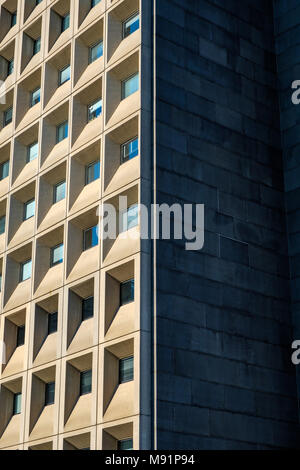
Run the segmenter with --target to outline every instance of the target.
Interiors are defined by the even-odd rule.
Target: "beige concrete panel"
[[[6,310],[12,309],[27,302],[30,298],[31,294],[31,278],[25,281],[20,283],[20,263],[24,262],[32,257],[32,247],[30,243],[17,250],[9,255],[6,260],[6,279],[4,293],[4,302]]]
[[[35,426],[42,412],[44,407],[45,393],[45,384],[40,378],[33,374],[32,376],[31,391],[31,395],[30,418],[30,426],[29,430],[31,435],[33,429]]]
[[[23,21],[24,23],[28,23],[34,19],[36,17],[41,14],[42,11],[45,7],[44,1],[37,5],[35,0],[24,0],[24,6],[23,13],[24,11]]]
[[[86,433],[82,433],[74,435],[70,435],[69,437],[65,437],[63,444],[63,450],[75,450],[91,448],[92,451],[91,441],[92,442],[90,431]]]
[[[139,45],[141,41],[141,34],[140,29],[131,34],[127,38],[123,39],[122,35],[123,29],[123,22],[139,10],[139,0],[125,0],[113,9],[109,11],[107,18],[107,62],[109,66],[123,57]]]
[[[38,170],[38,166],[39,158],[37,158],[31,162],[27,162],[28,150],[28,146],[35,143],[39,141],[39,124],[36,124],[18,136],[14,141],[13,151],[12,180],[12,187],[14,188],[24,183],[36,175]]]
[[[69,417],[65,425],[65,432],[75,429],[83,428],[87,427],[91,425],[91,418],[92,398],[92,394],[87,394],[79,397],[77,401],[75,406],[71,412]]]
[[[5,39],[6,43],[12,36],[12,35],[16,33],[17,26],[15,25],[12,29],[11,26],[11,13],[12,13],[17,10],[17,0],[9,0],[11,1],[7,1],[1,6],[0,19],[0,43]]]
[[[38,419],[30,435],[30,439],[39,439],[43,437],[44,436],[49,436],[53,435],[53,424],[55,416],[55,405],[45,406]]]
[[[16,416],[12,416],[0,440],[0,448],[5,447],[9,447],[20,442],[20,432],[21,416],[19,415],[14,415]]]
[[[42,108],[42,104],[41,102],[31,107],[31,93],[37,89],[41,87],[41,68],[37,70],[19,84],[17,88],[16,115],[16,130],[17,132],[34,121],[40,116]]]
[[[45,109],[46,113],[52,107],[57,105],[67,97],[71,92],[72,84],[72,80],[69,80],[61,85],[59,83],[59,72],[67,66],[71,65],[71,46],[69,45],[58,53],[48,61],[45,65],[45,90],[44,99]]]
[[[69,0],[63,0],[56,2],[50,11],[50,15],[49,24],[50,22],[49,31],[48,50],[52,52],[56,50],[71,38],[73,27],[72,28],[73,10],[74,3]],[[70,27],[62,33],[61,29],[61,18],[65,16],[70,11]]]
[[[38,67],[39,64],[43,56],[42,52],[43,52],[42,46],[40,52],[36,53],[38,54],[33,55],[33,41],[41,37],[42,33],[42,20],[40,17],[36,22],[32,24],[27,28],[23,34],[21,64],[21,73],[26,74],[32,70]]]
[[[89,25],[92,21],[100,16],[104,13],[105,9],[105,1],[102,1],[95,6],[95,7],[91,9],[91,4],[90,0],[78,0],[77,5],[77,26],[82,29]]]
[[[122,384],[120,384],[114,394],[105,412],[103,419],[104,422],[113,420],[132,416],[135,412],[134,407],[134,381]]]
[[[78,400],[80,392],[80,371],[74,367],[70,363],[66,363],[66,373],[65,392],[64,415],[64,424],[67,422]]]
[[[7,45],[2,49],[0,49],[0,78],[4,83],[5,81],[5,87],[7,91],[14,83],[16,79],[16,74],[17,66],[15,54],[16,41],[14,39]],[[14,67],[12,73],[9,75],[7,75],[8,65],[8,61],[12,60],[13,58],[14,62]]]
[[[42,169],[43,170],[53,164],[64,157],[68,153],[69,149],[69,138],[67,138],[58,143],[56,139],[57,137],[57,126],[64,122],[69,120],[69,103],[67,100],[63,105],[57,108],[52,112],[46,116],[47,117],[43,120],[42,131],[41,160]],[[70,127],[69,129],[69,136],[70,134]]]

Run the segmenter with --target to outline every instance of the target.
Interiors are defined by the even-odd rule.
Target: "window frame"
[[[59,261],[55,262],[53,261],[53,257],[54,253],[57,248],[64,248],[64,243],[60,243],[51,248],[50,251],[50,266],[51,268],[59,265],[63,263],[64,259],[64,257],[62,257]]]
[[[121,101],[128,98],[139,90],[139,86],[138,89],[136,91],[131,93],[127,96],[126,97],[124,93],[125,83],[126,83],[135,77],[140,75],[139,71],[138,71],[127,78],[121,81]]]
[[[11,106],[8,108],[3,113],[3,128],[7,127],[8,125],[12,123],[13,119],[13,106]],[[6,118],[7,114],[10,110],[11,112],[11,117],[9,121],[6,121]]]
[[[21,414],[22,410],[21,406],[22,398],[22,393],[18,392],[19,393],[14,393],[13,402],[13,416],[16,416]],[[20,399],[20,404],[18,401],[19,397]],[[19,405],[19,412],[17,406],[17,405]]]
[[[10,164],[10,160],[7,160],[5,161],[0,164],[0,181],[2,181],[8,177],[9,175]],[[7,170],[8,168],[7,175],[5,176],[3,176],[3,170],[5,167],[6,164],[7,166]]]
[[[32,55],[33,57],[38,54],[41,50],[41,36],[37,37],[39,38],[34,39],[32,38],[33,44],[32,51],[33,49]],[[39,48],[37,51],[36,47],[38,43],[39,44]]]
[[[127,305],[135,301],[135,281],[134,277],[120,283],[120,306]],[[130,283],[128,282],[133,282],[133,299],[126,302],[122,302],[122,293],[121,289],[123,285]]]
[[[47,332],[48,336],[49,336],[56,333],[58,330],[58,312],[48,313],[48,321]],[[50,328],[51,322],[50,323],[50,318],[54,318],[54,314],[56,317],[56,329],[52,331]]]
[[[119,385],[122,384],[132,382],[134,379],[134,356],[133,354],[127,357],[121,358],[119,360]],[[125,380],[121,380],[121,363],[125,361],[130,359],[131,360],[132,358],[132,378]]]
[[[5,234],[6,230],[6,214],[5,214],[1,216],[0,217],[0,236],[4,234]],[[1,231],[2,230],[1,225],[3,218],[4,220],[4,229],[5,230]]]
[[[89,297],[82,299],[82,309],[81,322],[84,322],[92,318],[94,318],[94,296],[89,296]],[[84,308],[83,310],[84,302],[91,299],[93,299],[93,310],[92,315],[84,318]]]
[[[29,217],[26,217],[26,211],[29,204],[33,202],[35,203],[35,198],[31,198],[33,199],[27,201],[27,202],[24,203],[24,207],[23,220],[24,221],[30,220],[31,218],[35,217],[36,204],[34,207],[34,214]]]
[[[67,136],[60,140],[58,140],[59,132],[59,131],[61,127],[66,125],[69,126],[69,120],[66,120],[56,126],[56,144],[58,144],[62,142],[68,138],[69,136],[69,127],[68,128]]]
[[[99,233],[98,236],[98,243],[95,245],[93,245],[88,248],[84,247],[86,246],[86,233],[98,227],[98,231],[99,229],[99,223],[98,225],[92,226],[91,227],[84,230],[83,243],[83,252],[85,252],[97,246],[99,246]]]
[[[21,263],[20,264],[20,283],[24,282],[30,279],[31,279],[32,275],[32,258],[29,259]],[[25,265],[26,265],[30,263],[31,264],[31,268],[30,277],[23,279],[24,269]]]
[[[50,406],[54,404],[55,404],[55,381],[51,382],[45,383],[45,400],[44,405],[45,407]],[[54,386],[53,395],[53,401],[49,401],[49,391],[50,386]],[[51,394],[53,392],[51,391],[50,391]]]
[[[61,16],[61,34],[66,31],[66,30],[70,28],[70,22],[71,18],[70,15],[70,11],[63,16]],[[67,17],[69,17],[69,22],[68,27],[64,28],[64,23]]]
[[[137,9],[134,13],[123,21],[122,22],[122,40],[126,39],[128,37],[139,29],[140,29],[140,11],[138,10]],[[135,16],[139,16],[139,28],[135,31],[132,33],[127,34],[129,35],[125,35],[125,24],[129,21],[135,17]]]
[[[87,123],[89,123],[101,117],[103,110],[103,101],[102,97],[95,100],[87,105]],[[98,102],[100,102],[101,100],[101,111],[99,115],[91,119],[89,119],[89,108]]]
[[[138,135],[121,144],[121,148],[120,150],[121,154],[120,157],[121,164],[127,163],[129,161],[136,157],[128,158],[128,160],[124,160],[123,157],[123,150],[125,147],[127,145],[135,141],[136,140],[138,140],[138,152],[137,156],[139,155],[139,137]]]
[[[66,180],[64,180],[54,185],[53,190],[53,204],[56,204],[66,199]],[[62,186],[64,183],[65,189],[65,194],[63,198],[58,200],[57,197],[57,192],[56,192],[59,186]]]
[[[85,186],[89,185],[90,184],[99,179],[100,179],[100,166],[101,164],[100,159],[99,159],[85,166]],[[99,177],[89,182],[88,179],[88,172],[90,168],[96,166],[99,162]]]
[[[88,370],[80,371],[80,396],[88,395],[88,394],[92,393],[92,379],[93,375],[92,373],[92,369],[86,369]],[[88,374],[86,373],[90,373],[91,376],[90,391],[82,393],[82,376],[83,378],[84,374]]]
[[[30,163],[35,160],[38,159],[39,153],[39,145],[38,141],[37,141],[30,144],[27,147],[26,164]],[[35,158],[31,159],[30,158],[30,151],[33,146],[37,146],[37,156]]]
[[[37,87],[37,88],[31,91],[30,94],[30,108],[31,108],[40,103],[41,101],[41,87]],[[33,96],[35,92],[36,92],[39,91],[39,101],[38,101],[34,103],[33,102]]]
[[[58,87],[59,87],[71,80],[71,65],[69,64],[60,69],[59,68],[58,81]],[[69,69],[69,78],[66,80],[62,81],[61,78],[61,74],[68,69]]]
[[[95,62],[101,58],[102,56],[103,58],[103,39],[99,41],[98,41],[90,46],[89,47],[89,64],[91,64]],[[102,46],[102,55],[98,57],[94,60],[90,60],[92,59],[92,49],[101,44]]]

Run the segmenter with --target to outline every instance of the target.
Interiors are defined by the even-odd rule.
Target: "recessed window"
[[[92,63],[98,59],[103,56],[103,41],[99,41],[99,42],[90,47],[89,54],[89,62]]]
[[[127,19],[123,22],[123,39],[127,37],[137,30],[139,29],[139,23],[140,21],[139,16],[139,12],[136,12],[136,13]]]
[[[38,38],[33,40],[33,55],[36,55],[39,51],[40,53],[41,47],[41,39],[40,37]]]
[[[28,163],[34,160],[38,157],[38,142],[35,142],[31,144],[27,147],[27,163]]]
[[[60,244],[52,248],[51,249],[51,260],[50,264],[52,267],[60,264],[63,262],[64,246],[63,244]]]
[[[40,4],[42,1],[43,0],[36,0],[35,4],[36,2],[36,6]]]
[[[123,440],[119,440],[118,443],[117,448],[118,446],[118,450],[122,451],[129,450],[133,450],[133,439],[127,439]]]
[[[68,13],[63,17],[61,19],[61,32],[63,32],[67,30],[69,28],[70,24],[70,13]]]
[[[70,71],[71,73],[70,65],[67,66],[63,68],[63,69],[59,71],[59,86],[70,80]]]
[[[30,106],[32,107],[39,103],[40,101],[41,96],[41,92],[40,88],[38,88],[31,92]]]
[[[16,25],[17,21],[17,13],[16,11],[12,13],[11,14],[11,27],[14,27]]]
[[[50,382],[52,383],[46,383],[45,388],[45,406],[48,406],[54,404],[55,400],[55,382]]]
[[[48,335],[49,335],[53,334],[57,332],[58,317],[58,313],[56,312],[48,315]]]
[[[25,221],[33,217],[34,217],[35,213],[35,199],[32,199],[24,204],[24,219]]]
[[[61,142],[62,141],[68,137],[68,121],[65,121],[65,122],[57,126],[57,143]]]
[[[128,382],[133,380],[134,376],[134,368],[133,370],[134,364],[134,360],[133,356],[129,356],[131,357],[124,358],[119,360],[119,382],[120,384]]]
[[[11,107],[4,111],[3,126],[4,127],[8,125],[12,122],[13,108]]]
[[[26,281],[27,280],[31,278],[32,266],[32,260],[29,260],[21,264],[20,269],[20,282]]]
[[[13,73],[14,67],[14,59],[12,59],[7,61],[7,77],[11,75]]]
[[[86,167],[86,185],[87,185],[100,178],[100,161],[97,161],[92,163]]]
[[[91,0],[91,8],[93,8],[98,4],[99,4],[101,0]]]
[[[60,201],[65,199],[66,195],[66,183],[67,182],[63,181],[54,186],[54,204],[60,202]]]
[[[128,97],[134,93],[138,91],[139,87],[139,73],[137,73],[122,82],[122,99],[124,99]]]
[[[0,180],[2,180],[8,177],[9,173],[9,160],[4,162],[0,165]]]
[[[135,137],[135,138],[121,145],[121,163],[124,163],[132,159],[138,155],[139,149],[139,144],[138,137]]]
[[[6,221],[6,217],[5,215],[1,217],[0,218],[0,235],[4,234],[5,232]]]
[[[85,251],[93,247],[97,246],[99,241],[98,236],[98,225],[84,231],[84,251]]]
[[[17,415],[21,414],[21,408],[22,394],[20,393],[15,393],[13,399],[13,415]]]
[[[88,121],[91,121],[97,118],[101,115],[102,111],[102,99],[98,99],[98,100],[88,106]]]
[[[92,389],[92,370],[88,370],[80,373],[80,396],[91,393]]]
[[[2,289],[2,272],[0,275],[0,293]]]
[[[22,346],[25,344],[25,325],[22,325],[17,327],[17,347],[21,347]]]
[[[84,299],[82,299],[82,321],[85,321],[93,317],[94,315],[94,298],[92,295],[91,297]]]
[[[120,286],[120,304],[121,306],[129,303],[134,301],[134,278],[129,280],[121,283]]]
[[[138,224],[138,204],[133,204],[133,205],[129,207],[126,211],[123,212],[122,217],[122,221],[121,232],[124,232],[129,230],[137,226]]]

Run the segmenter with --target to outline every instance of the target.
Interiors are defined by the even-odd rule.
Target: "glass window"
[[[124,439],[126,440],[122,440],[118,441],[118,450],[133,450],[133,439]]]
[[[42,1],[43,0],[36,0],[36,6],[40,4]]]
[[[3,127],[4,127],[10,124],[12,121],[13,108],[11,107],[9,108],[5,111],[4,112],[4,118]]]
[[[85,321],[93,317],[94,315],[94,297],[90,297],[82,300],[82,321]]]
[[[95,7],[98,3],[100,3],[101,0],[91,0],[91,8]]]
[[[93,247],[97,246],[99,242],[98,235],[98,225],[84,231],[84,251],[85,251]]]
[[[11,14],[11,27],[15,26],[17,22],[17,13],[16,11],[12,13]]]
[[[139,12],[137,12],[129,18],[123,22],[123,38],[125,38],[132,34],[134,32],[139,29],[139,21],[140,23],[139,16]]]
[[[62,141],[68,137],[68,121],[65,122],[57,126],[57,143],[61,142]]]
[[[102,112],[102,99],[99,99],[92,104],[88,106],[88,121],[94,120],[100,116]]]
[[[127,79],[122,82],[122,99],[124,99],[128,97],[132,94],[139,90],[139,73],[134,74],[134,75]]]
[[[62,16],[61,23],[61,32],[63,32],[69,28],[70,24],[70,13],[67,13],[63,18]]]
[[[87,185],[100,178],[100,161],[97,161],[92,163],[86,167],[86,185]]]
[[[129,356],[131,357],[124,358],[119,360],[119,382],[120,384],[128,382],[133,380],[134,376],[134,369],[133,371],[134,361],[133,356]]]
[[[35,89],[37,90],[32,91],[31,95],[31,99],[30,103],[31,107],[32,107],[39,103],[40,101],[40,92],[41,92],[40,88]]]
[[[65,181],[58,183],[54,188],[54,204],[60,202],[60,201],[65,199],[66,195],[66,182]]]
[[[90,63],[91,63],[103,56],[103,41],[100,41],[94,45],[90,47],[89,59]]]
[[[27,151],[27,163],[28,163],[34,160],[38,157],[38,142],[35,142],[28,146]]]
[[[56,311],[55,313],[49,314],[48,317],[48,335],[50,335],[56,332],[57,332],[58,314]]]
[[[33,40],[33,55],[36,55],[39,51],[40,53],[41,45],[41,38],[38,38]]]
[[[21,325],[23,326],[18,326],[17,331],[17,347],[23,346],[25,343],[25,325]]]
[[[120,283],[120,304],[121,306],[134,301],[134,279],[133,279]]]
[[[0,180],[2,180],[8,177],[9,173],[9,160],[5,162],[3,162],[0,166]]]
[[[138,137],[135,138],[121,145],[121,163],[124,163],[133,158],[137,156],[139,151],[139,144]]]
[[[24,204],[24,220],[27,220],[33,217],[34,217],[35,213],[35,199],[33,199]]]
[[[63,262],[64,248],[64,244],[60,244],[52,248],[51,249],[51,263],[50,263],[52,267],[62,263]]]
[[[20,393],[16,393],[14,394],[13,403],[13,415],[17,415],[21,413],[21,408],[22,394]]]
[[[81,372],[80,377],[80,396],[91,393],[92,389],[92,370],[88,370],[88,371]]]
[[[61,85],[70,80],[70,74],[71,68],[70,70],[70,65],[67,66],[59,71],[59,85]]]
[[[1,218],[0,216],[0,235],[2,235],[5,231],[6,220],[6,216],[2,216]]]
[[[45,386],[45,406],[48,406],[54,404],[55,400],[55,382],[50,382],[52,383],[46,383]]]
[[[7,64],[7,76],[9,76],[13,73],[14,67],[14,59],[12,59],[8,61]]]
[[[122,214],[122,223],[121,232],[124,232],[138,225],[138,204],[135,204],[131,206]]]
[[[21,264],[20,281],[22,282],[27,280],[31,278],[32,264],[32,260],[29,260]]]

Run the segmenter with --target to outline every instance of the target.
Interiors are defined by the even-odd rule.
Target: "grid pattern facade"
[[[0,1],[0,78],[3,83],[0,92],[0,161],[2,178],[0,182],[0,210],[1,226],[0,245],[1,295],[0,340],[4,342],[6,360],[0,372],[0,449],[109,449],[140,448],[141,418],[140,376],[141,364],[140,344],[141,336],[141,242],[139,238],[123,238],[119,232],[115,241],[103,240],[99,226],[99,206],[105,202],[111,203],[119,214],[119,195],[127,197],[128,208],[134,213],[135,204],[141,200],[141,154],[144,146],[141,119],[143,111],[141,60],[142,15],[139,0],[74,0],[43,1],[24,0]],[[138,221],[135,215],[130,231],[139,233]]]

